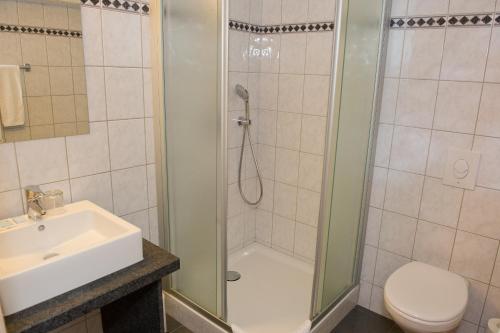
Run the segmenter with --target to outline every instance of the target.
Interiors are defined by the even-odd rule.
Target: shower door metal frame
[[[227,110],[228,98],[227,86],[228,78],[228,23],[229,11],[228,0],[217,0],[218,12],[218,59],[217,114],[217,140],[218,144],[217,153],[217,196],[217,276],[219,293],[217,291],[217,316],[200,307],[181,294],[171,289],[171,278],[165,279],[163,285],[165,290],[177,295],[202,315],[223,326],[227,318],[227,299],[226,295],[227,283],[225,276],[227,268],[227,134],[228,114]],[[158,204],[158,218],[160,246],[171,251],[170,242],[170,232],[171,224],[169,220],[168,192],[167,153],[166,129],[165,88],[165,63],[167,55],[164,49],[164,24],[167,14],[166,0],[153,1],[152,8],[158,11],[154,16],[159,22],[159,31],[153,30],[153,43],[157,42],[159,45],[153,46],[160,54],[154,63],[159,67],[157,82],[161,89],[154,98],[156,103],[154,113],[155,121],[156,165]],[[153,58],[159,55],[153,54]]]
[[[319,221],[318,226],[312,296],[310,311],[310,317],[313,321],[313,325],[317,323],[360,283],[361,269],[361,261],[363,256],[366,227],[370,196],[370,189],[372,180],[375,152],[374,144],[378,129],[377,125],[380,115],[386,58],[386,52],[389,29],[392,0],[383,0],[383,4],[378,57],[377,72],[375,80],[376,84],[372,106],[371,132],[369,142],[369,148],[365,173],[364,188],[361,210],[361,221],[359,229],[354,271],[353,285],[323,310],[321,310],[323,289],[324,268],[326,264],[326,246],[328,242],[328,233],[330,221],[330,214],[333,186],[333,177],[335,173],[335,160],[337,141],[334,137],[338,134],[339,119],[345,56],[347,20],[348,18],[349,0],[337,0],[336,6],[335,33],[334,47],[332,59],[331,87],[329,98],[329,111],[327,119],[327,132],[325,144],[325,157],[323,165],[323,176],[321,193]]]

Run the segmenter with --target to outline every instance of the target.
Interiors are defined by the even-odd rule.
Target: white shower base
[[[309,317],[311,299],[313,275],[313,266],[264,246],[255,243],[241,250],[230,255],[228,262],[229,270],[234,270],[240,272],[242,276],[240,280],[227,283],[228,309],[228,322],[237,325],[246,333],[294,333]]]

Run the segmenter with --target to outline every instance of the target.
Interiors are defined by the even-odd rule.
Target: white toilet
[[[387,280],[384,291],[384,297],[386,309],[398,325],[407,333],[445,333],[454,332],[460,323],[465,311],[468,300],[468,281],[456,274],[421,262],[411,262],[396,270]]]

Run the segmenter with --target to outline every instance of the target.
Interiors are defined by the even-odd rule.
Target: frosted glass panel
[[[167,148],[168,190],[168,200],[171,250],[180,257],[181,269],[173,277],[172,288],[213,314],[217,315],[217,293],[219,292],[217,280],[217,203],[217,179],[218,159],[217,155],[219,143],[218,132],[219,111],[218,106],[218,46],[220,42],[218,34],[219,9],[217,0],[165,0],[164,37],[166,132]]]
[[[333,184],[331,196],[330,215],[322,291],[321,308],[324,309],[334,302],[355,283],[355,273],[360,223],[362,212],[365,178],[371,130],[374,92],[376,87],[376,79],[379,51],[379,39],[381,35],[381,24],[383,5],[383,0],[345,0],[343,9],[347,11],[345,37],[344,59],[342,72],[335,75],[342,75],[340,103],[334,113],[338,119],[337,132],[332,135],[336,148],[333,169]]]

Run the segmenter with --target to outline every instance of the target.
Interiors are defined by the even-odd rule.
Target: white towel
[[[22,93],[21,78],[21,71],[18,65],[0,65],[0,112],[1,124],[5,127],[21,126],[25,124],[25,117]]]
[[[311,329],[312,322],[310,320],[306,320],[295,332],[296,333],[309,333]]]

